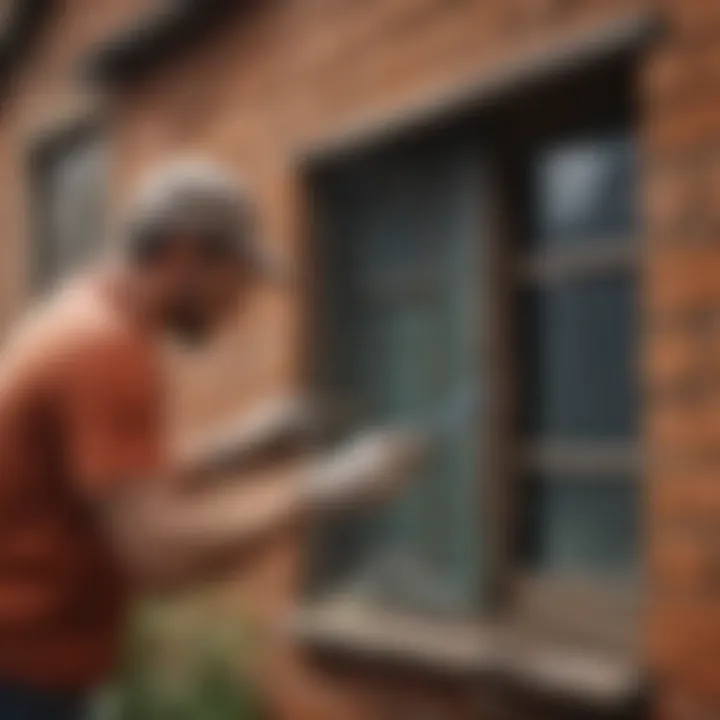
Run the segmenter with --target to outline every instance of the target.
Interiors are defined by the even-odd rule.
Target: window
[[[632,252],[635,246],[632,199],[634,152],[632,140],[623,131],[563,140],[543,148],[534,159],[531,176],[535,233],[527,239],[528,250],[521,267],[520,354],[523,371],[523,437],[529,514],[527,563],[541,571],[573,573],[628,570],[635,557],[636,534],[635,485],[631,466],[623,467],[620,458],[633,456],[636,398],[634,363],[637,332],[634,306],[635,282]],[[599,470],[603,455],[618,457],[617,467]]]
[[[32,202],[35,231],[33,246],[33,280],[36,287],[46,287],[87,262],[102,245],[107,164],[106,149],[102,137],[90,127],[81,126],[44,140],[34,154],[32,169],[33,191]]]
[[[561,583],[598,588],[602,591],[632,584],[638,558],[640,516],[638,485],[636,354],[638,331],[635,305],[637,236],[634,218],[635,148],[628,128],[603,128],[545,141],[527,156],[525,177],[529,185],[530,232],[521,238],[515,261],[518,280],[515,301],[520,405],[515,451],[521,459],[518,478],[521,534],[519,565],[529,597]],[[567,612],[561,602],[555,610]],[[546,612],[553,604],[546,600]]]
[[[325,354],[322,375],[326,390],[352,406],[360,424],[404,422],[431,424],[440,440],[438,452],[414,490],[392,507],[341,529],[339,565],[351,569],[359,590],[389,603],[439,611],[457,611],[472,606],[476,600],[479,540],[476,534],[477,480],[480,457],[477,428],[481,393],[477,385],[480,364],[476,283],[481,268],[479,167],[477,150],[470,138],[453,137],[393,147],[331,171],[318,186],[319,210],[324,226],[321,251],[325,268],[322,299]]]
[[[322,572],[347,589],[402,608],[452,612],[493,611],[556,631],[580,632],[589,624],[600,634],[601,615],[620,629],[617,610],[633,597],[639,550],[636,354],[637,160],[632,128],[630,69],[623,63],[530,92],[451,127],[328,164],[313,177],[319,266],[320,358],[318,378],[324,389],[353,408],[358,424],[409,420],[431,426],[442,443],[435,462],[395,506],[332,529],[333,542],[324,543]],[[590,623],[572,610],[587,599],[597,608]]]

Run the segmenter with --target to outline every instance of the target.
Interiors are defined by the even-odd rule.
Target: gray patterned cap
[[[128,251],[139,253],[152,237],[171,237],[174,231],[191,232],[210,241],[227,243],[228,248],[243,258],[254,271],[262,275],[276,277],[280,272],[279,263],[259,241],[256,217],[247,186],[219,163],[202,159],[179,159],[164,164],[153,170],[142,183],[127,209],[124,236]]]

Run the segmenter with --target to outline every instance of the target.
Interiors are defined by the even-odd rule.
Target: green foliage
[[[95,720],[260,720],[263,716],[257,694],[243,666],[249,651],[249,636],[236,620],[221,620],[206,613],[156,606],[141,609],[129,635],[123,666],[115,684],[106,692],[99,705]]]

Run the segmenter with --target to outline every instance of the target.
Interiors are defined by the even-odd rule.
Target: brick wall
[[[650,455],[648,478],[649,579],[648,652],[658,673],[662,718],[720,717],[720,607],[717,602],[720,577],[720,547],[718,543],[720,410],[718,337],[720,260],[718,200],[720,173],[720,6],[700,0],[670,0],[664,4],[671,22],[669,34],[646,63],[642,84],[647,159],[646,194],[648,255],[645,292],[647,317],[644,369],[647,382],[648,406],[646,430]]]
[[[114,207],[121,208],[123,196],[148,166],[175,153],[207,153],[235,166],[246,178],[259,205],[262,230],[268,242],[300,265],[303,257],[303,207],[298,161],[306,149],[368,118],[416,106],[495,67],[518,52],[649,4],[641,0],[269,0],[241,10],[200,47],[146,76],[116,98],[112,115]],[[646,433],[651,460],[647,473],[649,588],[646,657],[658,674],[661,711],[670,718],[720,717],[720,658],[720,549],[715,521],[720,510],[716,473],[720,465],[720,246],[716,242],[720,193],[720,4],[714,0],[655,0],[654,5],[669,22],[666,31],[647,53],[638,86],[646,164],[645,182],[647,257],[643,297],[647,318],[642,368],[647,390]],[[0,205],[5,223],[1,310],[9,319],[25,301],[27,244],[23,154],[34,128],[88,100],[69,80],[72,63],[90,42],[142,6],[142,0],[67,0],[57,21],[48,25],[19,75],[15,93],[0,126]],[[264,396],[289,392],[302,383],[303,304],[295,289],[259,291],[235,328],[207,355],[177,362],[176,416],[181,433],[234,413]],[[280,719],[304,720],[500,718],[502,704],[490,688],[433,686],[418,694],[418,680],[385,682],[370,674],[328,675],[301,660],[296,650],[280,640],[269,655],[274,705]],[[246,589],[260,619],[276,619],[286,608],[297,578],[303,544],[296,537],[280,539],[252,569]]]

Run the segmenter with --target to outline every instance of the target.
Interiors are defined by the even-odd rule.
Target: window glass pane
[[[476,163],[467,146],[431,142],[412,149],[398,147],[384,154],[355,159],[345,173],[338,172],[324,197],[324,238],[325,328],[333,333],[325,349],[325,363],[337,365],[326,374],[342,397],[363,410],[362,424],[409,423],[437,430],[436,455],[398,500],[362,519],[362,547],[353,552],[354,571],[346,575],[380,602],[435,611],[459,610],[473,605],[477,587],[478,523],[476,489],[477,437],[475,433],[478,361],[475,279],[478,244]]]
[[[83,136],[61,144],[44,154],[38,166],[38,183],[40,211],[39,234],[36,247],[36,266],[39,283],[51,282],[75,270],[93,257],[102,247],[107,164],[105,145],[101,139],[93,136]]]
[[[524,432],[528,437],[615,439],[629,438],[635,434],[637,400],[635,354],[637,331],[633,276],[627,273],[539,286],[527,291],[522,300],[521,346],[524,371],[523,398]]]
[[[635,570],[639,537],[639,520],[638,485],[629,478],[577,478],[558,476],[538,476],[526,480],[525,552],[527,564],[534,570],[546,573],[575,574],[595,573],[630,574]]]
[[[54,189],[56,226],[60,272],[68,272],[87,261],[102,245],[102,208],[105,174],[105,154],[103,144],[98,141],[78,143],[58,164],[58,170]]]
[[[536,156],[531,193],[533,214],[535,219],[533,237],[535,244],[541,246],[585,242],[630,234],[636,223],[636,156],[633,138],[619,134],[563,141],[544,148]]]

